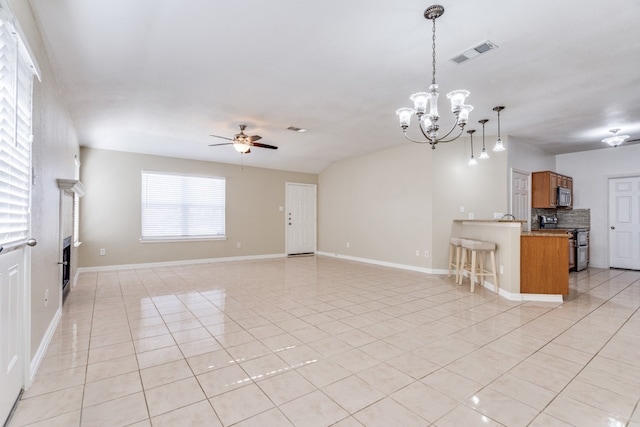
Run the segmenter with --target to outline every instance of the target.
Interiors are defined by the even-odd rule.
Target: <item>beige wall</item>
[[[438,146],[434,153],[433,183],[434,207],[433,213],[434,247],[434,268],[442,270],[447,269],[448,255],[448,244],[451,233],[453,219],[467,219],[472,212],[475,219],[492,219],[494,213],[505,213],[509,212],[507,205],[508,196],[507,151],[496,153],[489,151],[490,158],[485,160],[478,160],[478,165],[472,167],[467,164],[470,154],[470,145],[468,139],[463,139]],[[476,137],[474,141],[475,146],[474,153],[477,159],[481,145]],[[504,138],[506,146],[509,147],[509,142]],[[464,212],[460,212],[460,207],[464,207]]]
[[[63,103],[28,2],[15,0],[9,3],[29,42],[41,71],[41,82],[36,78],[34,82],[33,103],[33,161],[34,183],[32,187],[32,236],[38,240],[38,245],[30,249],[31,257],[31,345],[30,354],[33,358],[60,305],[59,293],[61,286],[61,267],[56,263],[61,259],[60,210],[60,192],[55,181],[59,178],[74,179],[74,158],[78,153],[78,145],[76,135],[67,110]],[[48,304],[43,303],[46,290],[49,290]]]
[[[245,256],[285,254],[285,212],[278,209],[285,206],[285,182],[317,184],[317,175],[272,170],[217,163],[86,148],[81,149],[81,179],[88,192],[81,200],[80,216],[80,240],[79,259],[80,267],[91,267]],[[140,243],[140,191],[142,170],[149,170],[226,177],[226,225],[228,240],[189,242],[155,243]],[[106,256],[98,255],[101,248],[106,250]],[[237,243],[241,243],[241,248],[237,248]]]
[[[492,158],[472,167],[466,165],[470,155],[469,140],[465,138],[446,144],[440,144],[434,151],[427,145],[410,143],[333,164],[319,175],[319,251],[328,253],[441,271],[447,268],[448,244],[453,219],[468,218],[468,213],[473,212],[476,219],[492,218],[494,212],[507,212],[507,152],[491,154]],[[481,146],[476,139],[475,151],[476,157]],[[424,257],[424,250],[429,250],[429,258]],[[464,213],[459,212],[462,205],[465,209]],[[416,250],[420,250],[420,256],[416,257]]]
[[[431,258],[424,258],[424,250],[431,251],[431,208],[432,204],[431,177],[431,151],[429,147],[415,144],[406,144],[399,147],[379,151],[332,164],[320,174],[318,203],[319,209],[319,252],[336,254],[425,268],[431,268]],[[416,250],[420,250],[420,256],[416,256]]]

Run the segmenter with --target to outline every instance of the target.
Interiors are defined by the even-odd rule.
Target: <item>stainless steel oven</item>
[[[588,267],[589,255],[589,231],[586,229],[575,229],[576,251],[576,271],[580,271],[585,269]]]

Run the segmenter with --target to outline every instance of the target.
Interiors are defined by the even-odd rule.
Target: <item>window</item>
[[[141,197],[142,227],[141,240],[174,240],[206,238],[225,238],[225,179],[221,178],[142,171]]]
[[[22,243],[29,236],[29,208],[31,176],[32,100],[33,70],[20,53],[20,46],[11,23],[0,20],[0,245],[7,247]]]

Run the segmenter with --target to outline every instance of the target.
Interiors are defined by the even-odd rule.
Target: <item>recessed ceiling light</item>
[[[307,129],[295,127],[296,126],[290,126],[286,129],[289,130],[297,132],[302,133],[307,131]]]

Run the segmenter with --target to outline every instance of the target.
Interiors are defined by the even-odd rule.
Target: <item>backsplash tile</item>
[[[533,230],[539,229],[539,215],[550,216],[557,216],[558,220],[557,228],[590,228],[590,209],[574,209],[570,210],[562,209],[532,209],[532,215],[531,222]]]

